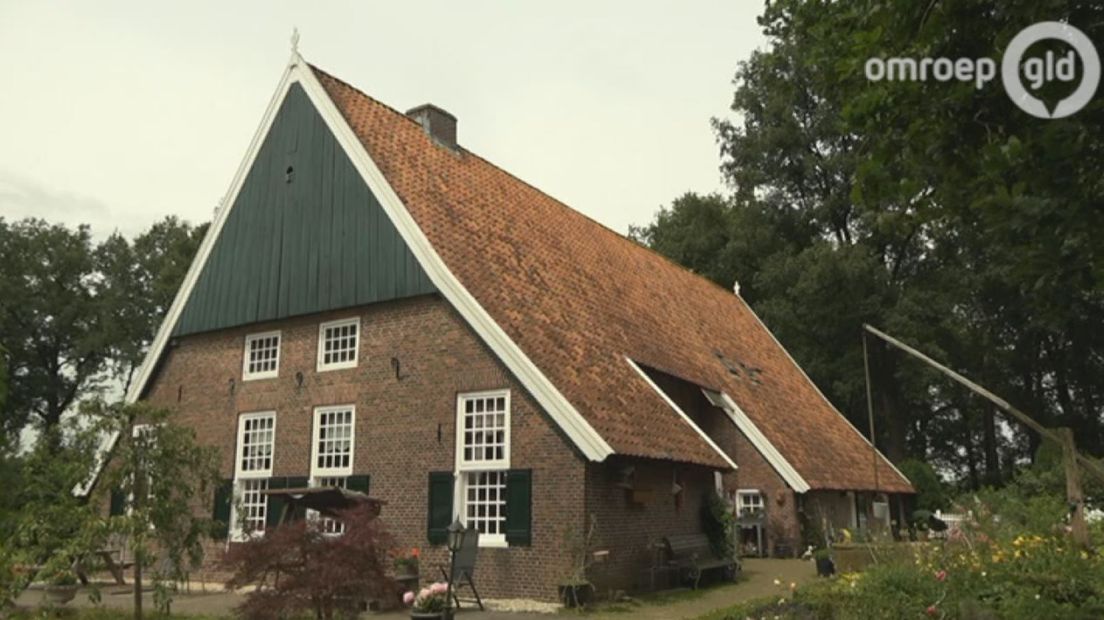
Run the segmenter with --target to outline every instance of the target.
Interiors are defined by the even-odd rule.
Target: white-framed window
[[[240,478],[271,477],[273,464],[275,429],[275,412],[258,412],[254,413],[242,414],[239,419],[236,476]]]
[[[263,534],[267,513],[267,496],[262,492],[268,489],[268,480],[272,475],[274,454],[276,417],[274,411],[241,414],[239,421],[236,449],[234,495],[231,514],[231,535],[233,540],[241,540],[248,536]]]
[[[493,391],[459,394],[457,409],[457,451],[456,460],[458,508],[460,516],[467,526],[475,526],[481,533],[480,546],[505,546],[506,473],[510,466],[510,390]]]
[[[758,490],[750,489],[742,489],[737,491],[737,506],[738,514],[742,515],[747,514],[752,514],[763,511],[765,505],[763,496]]]
[[[243,364],[243,381],[278,377],[281,336],[280,330],[262,333],[247,335],[245,339],[245,344]]]
[[[356,367],[358,360],[359,339],[360,331],[360,320],[358,316],[354,318],[328,322],[320,324],[317,366],[318,371],[332,370]]]
[[[348,476],[352,474],[353,464],[353,453],[355,441],[355,405],[315,407],[312,441],[311,478],[339,476]]]
[[[497,391],[472,394],[464,394],[460,396],[459,416],[460,440],[460,464],[481,469],[502,468],[509,469],[509,391]]]
[[[308,518],[316,520],[317,526],[322,533],[330,535],[340,535],[344,533],[345,529],[344,523],[338,520],[322,516],[314,511],[308,511]],[[347,484],[347,477],[341,476],[326,476],[322,477],[312,478],[310,486],[314,487],[333,488],[346,488]]]

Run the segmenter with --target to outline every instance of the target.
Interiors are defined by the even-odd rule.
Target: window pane
[[[354,413],[352,407],[347,409],[323,411],[316,414],[318,428],[317,435],[318,439],[314,447],[315,461],[318,469],[326,470],[337,469],[348,469],[352,463],[353,435],[353,427]]]
[[[463,401],[461,427],[465,430],[462,434],[462,462],[469,463],[491,462],[505,460],[508,455],[506,441],[508,420],[506,398],[501,396],[491,397],[465,397]]]
[[[463,513],[466,517],[467,525],[476,527],[482,534],[498,534],[502,532],[505,518],[503,510],[505,499],[505,471],[491,471],[489,472],[470,472],[465,476],[466,498]]]

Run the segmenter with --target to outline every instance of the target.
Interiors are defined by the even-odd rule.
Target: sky
[[[459,143],[616,231],[649,222],[658,208],[687,191],[706,193],[723,189],[711,117],[729,117],[733,75],[739,62],[766,43],[755,20],[764,5],[754,0],[685,3],[663,2],[230,2],[193,1],[176,3],[140,1],[57,2],[0,0],[0,55],[6,64],[0,94],[0,218],[35,217],[71,225],[90,224],[97,239],[116,231],[132,236],[169,214],[197,223],[209,220],[235,173],[287,62],[293,27],[300,30],[299,50],[307,60],[399,110],[431,102],[457,115]]]

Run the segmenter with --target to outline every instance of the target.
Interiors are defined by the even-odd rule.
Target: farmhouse
[[[913,488],[827,400],[738,295],[713,284],[589,219],[461,146],[454,116],[430,104],[400,113],[294,55],[129,396],[167,407],[205,443],[220,448],[227,493],[215,494],[213,510],[230,524],[227,543],[261,533],[274,516],[264,489],[330,484],[355,488],[385,502],[381,517],[403,547],[420,547],[425,578],[445,559],[444,529],[456,517],[481,531],[477,582],[484,597],[551,600],[572,566],[572,542],[593,522],[593,549],[604,551],[590,578],[604,587],[632,589],[648,586],[659,543],[667,535],[701,532],[701,505],[714,488],[743,516],[738,547],[745,553],[796,555],[803,551],[802,528],[887,526]]]

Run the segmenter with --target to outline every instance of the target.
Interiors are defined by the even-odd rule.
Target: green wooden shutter
[[[509,545],[522,545],[527,546],[531,544],[531,521],[532,511],[531,488],[531,470],[509,470],[506,475],[505,534],[506,540]]]
[[[354,475],[348,477],[346,481],[346,490],[358,491],[367,495],[369,494],[370,475]]]
[[[113,489],[110,494],[110,499],[109,516],[121,516],[125,514],[126,504],[126,494],[120,489]]]
[[[281,498],[269,495],[267,503],[265,527],[270,528],[278,526],[282,518],[286,502]],[[289,478],[285,477],[269,478],[268,489],[284,489],[289,488]]]
[[[216,487],[214,495],[214,501],[212,513],[212,518],[216,523],[212,535],[216,540],[223,540],[228,537],[229,533],[231,517],[231,509],[233,494],[233,480],[225,479]]]
[[[428,523],[427,536],[430,544],[443,544],[447,542],[447,529],[453,519],[453,499],[454,477],[451,471],[429,473],[429,485],[427,519]]]

